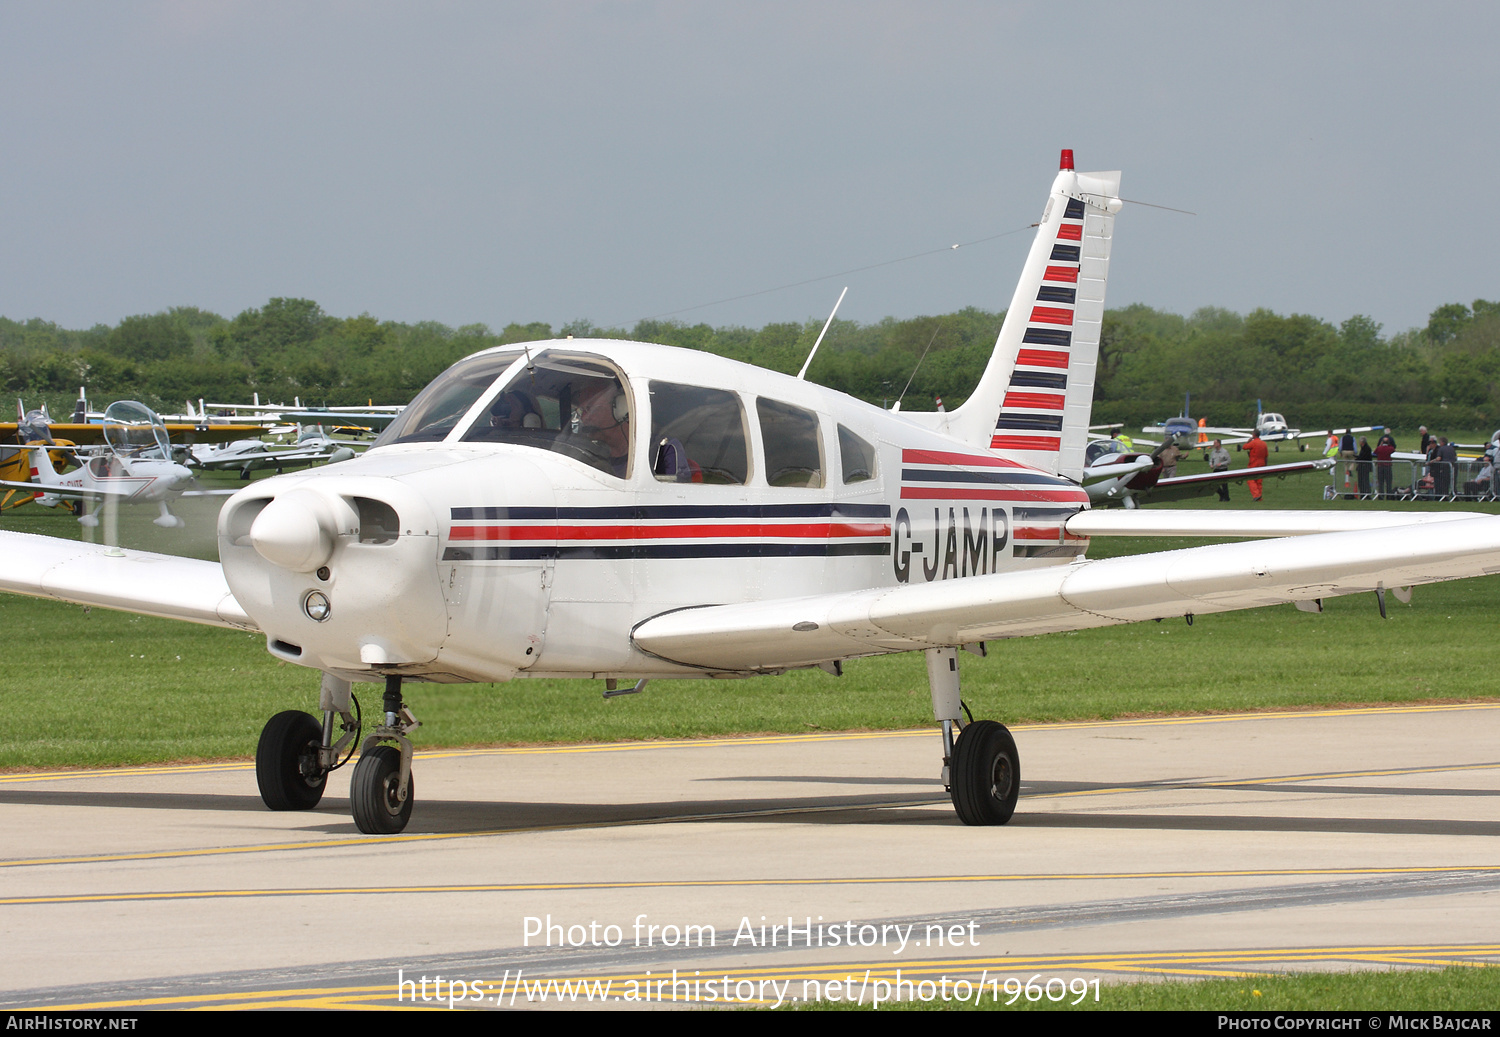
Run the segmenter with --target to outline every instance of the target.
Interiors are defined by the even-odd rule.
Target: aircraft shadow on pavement
[[[944,825],[956,823],[945,793],[913,790],[907,793],[876,793],[839,796],[684,800],[607,804],[589,803],[440,800],[418,799],[423,812],[406,831],[411,835],[482,830],[593,827],[634,824],[750,821],[843,824],[891,823],[893,809],[932,805],[942,808],[935,816]],[[271,815],[258,796],[190,793],[18,790],[0,790],[0,804],[175,811],[238,811]],[[338,836],[357,832],[345,798],[329,796],[311,811],[284,812],[288,827],[306,831],[310,826]]]
[[[921,779],[856,779],[824,777],[763,776],[754,778],[700,779],[915,786],[905,792],[771,797],[715,798],[619,803],[521,802],[497,800],[421,799],[422,815],[408,830],[408,834],[436,834],[511,829],[584,828],[642,824],[724,822],[820,824],[829,826],[882,824],[958,826],[944,791]],[[1247,814],[1206,814],[1189,812],[1141,813],[1027,810],[1026,797],[1077,791],[1120,791],[1223,790],[1221,785],[1172,782],[1129,785],[1076,782],[1049,782],[1024,785],[1021,805],[1009,827],[1203,831],[1340,832],[1399,835],[1500,835],[1500,821],[1395,817],[1306,816],[1294,817]],[[0,804],[144,810],[269,813],[257,795],[30,789],[0,789]],[[340,836],[355,833],[346,798],[329,796],[314,811],[285,813],[286,828],[302,831],[313,829]],[[1237,790],[1466,797],[1497,795],[1496,791],[1267,784],[1232,786]]]
[[[1495,837],[1500,834],[1500,822],[1453,819],[1314,816],[1297,817],[1220,814],[1158,814],[1023,812],[1024,807],[1016,812],[1008,828],[1074,828],[1128,830],[1225,831],[1337,833],[1434,836],[1445,835]]]
[[[1184,779],[1132,782],[1100,782],[1066,781],[1022,782],[1022,797],[1091,792],[1127,794],[1137,792],[1223,790],[1285,793],[1312,793],[1336,795],[1368,795],[1398,797],[1412,796],[1427,797],[1500,797],[1500,789],[1436,788],[1400,786],[1340,785],[1307,784],[1292,780],[1232,781],[1205,779]]]
[[[31,789],[0,789],[0,805],[26,805],[128,809],[266,812],[266,808],[258,794],[232,795],[202,793],[124,792]]]

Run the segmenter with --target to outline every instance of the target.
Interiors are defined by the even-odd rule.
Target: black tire
[[[315,718],[305,712],[285,711],[274,716],[263,729],[256,752],[256,778],[263,801],[272,811],[307,810],[317,806],[323,794],[327,772],[320,767],[321,726]]]
[[[351,780],[350,797],[353,817],[358,828],[366,834],[396,834],[405,829],[410,817],[414,796],[414,778],[408,779],[408,793],[404,803],[396,800],[400,771],[400,751],[391,745],[379,745],[362,754]]]
[[[951,797],[960,820],[969,825],[1000,825],[1010,821],[1016,806],[1020,784],[1019,758],[1013,738],[1007,728],[994,721],[983,720],[971,723],[962,730],[956,743],[950,769]]]

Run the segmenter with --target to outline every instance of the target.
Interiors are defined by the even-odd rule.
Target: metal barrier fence
[[[1478,481],[1479,471],[1485,464],[1484,459],[1463,459],[1455,463],[1394,460],[1389,464],[1387,477],[1378,463],[1339,459],[1330,471],[1330,484],[1325,490],[1325,499],[1491,501],[1500,499],[1494,479],[1484,484]]]

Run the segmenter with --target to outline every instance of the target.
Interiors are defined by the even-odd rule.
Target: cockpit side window
[[[630,465],[632,412],[630,396],[618,373],[610,366],[590,358],[547,352],[520,368],[500,390],[491,394],[461,439],[473,443],[503,443],[533,447],[567,455],[608,474],[626,478]]]
[[[873,480],[877,473],[876,451],[872,445],[841,424],[837,428],[842,470],[842,478],[845,485]]]
[[[490,386],[520,355],[519,351],[508,351],[500,354],[484,354],[468,358],[452,366],[422,390],[377,439],[372,446],[377,447],[398,443],[439,442],[446,438],[469,409]]]
[[[748,481],[749,467],[744,412],[738,395],[728,391],[652,381],[650,385],[652,426],[651,445],[651,464],[654,477],[662,482],[693,482],[723,484],[743,484]]]
[[[822,449],[818,418],[815,412],[774,400],[757,398],[756,405],[764,449],[767,482],[774,487],[803,488],[820,488],[824,485]]]

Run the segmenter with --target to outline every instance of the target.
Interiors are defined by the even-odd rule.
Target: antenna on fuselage
[[[891,408],[891,412],[899,412],[902,399],[910,387],[915,376],[937,336],[942,329],[941,324],[935,330],[919,359],[895,404]]]
[[[845,286],[816,341],[808,357],[797,375],[797,379],[802,380],[811,363],[839,308],[849,287]]]

